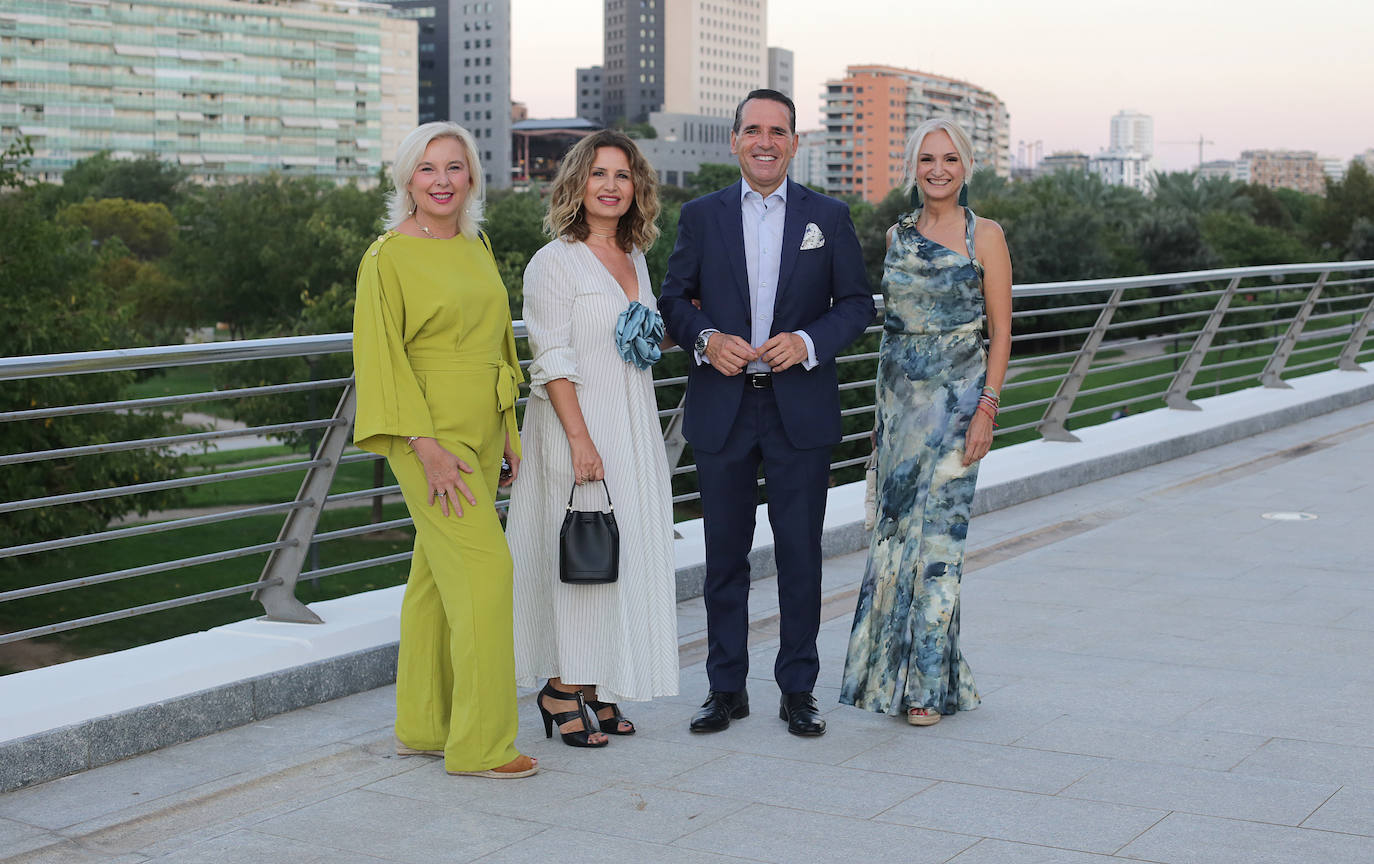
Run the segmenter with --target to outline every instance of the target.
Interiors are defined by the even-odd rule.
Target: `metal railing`
[[[1020,286],[1014,290],[1013,355],[1005,388],[998,445],[1033,438],[1076,442],[1072,429],[1155,406],[1197,411],[1199,397],[1252,386],[1286,387],[1286,377],[1330,369],[1363,371],[1360,364],[1374,357],[1369,341],[1374,317],[1374,261],[1296,264]],[[121,452],[204,446],[242,436],[318,435],[312,456],[277,463],[1,502],[0,514],[265,478],[304,474],[294,499],[245,504],[201,512],[156,515],[145,521],[83,534],[31,539],[0,548],[0,573],[40,572],[44,556],[101,544],[212,526],[261,526],[265,517],[281,518],[275,541],[260,537],[241,545],[17,587],[0,582],[0,604],[233,561],[240,562],[234,584],[0,633],[0,645],[220,599],[251,594],[270,619],[300,623],[321,620],[297,597],[298,585],[365,569],[404,564],[412,553],[404,551],[319,565],[311,553],[335,541],[408,528],[408,516],[385,517],[380,504],[397,502],[399,487],[376,479],[366,488],[333,491],[341,466],[378,462],[381,457],[349,449],[355,402],[351,377],[325,378],[75,405],[32,407],[0,412],[0,423],[45,423],[56,417],[117,412],[177,412],[189,405],[324,391],[341,392],[332,415],[245,427],[0,454],[0,467],[46,461],[61,463]],[[22,379],[344,354],[351,350],[349,333],[0,359],[0,386]],[[858,478],[868,447],[880,326],[876,325],[839,361],[845,430],[831,467],[837,482]],[[681,426],[686,357],[674,351],[658,369],[659,412],[675,487],[674,504],[688,509],[698,496]],[[357,515],[359,523],[321,532],[320,517],[328,507]],[[524,346],[524,326],[516,322],[517,337]]]

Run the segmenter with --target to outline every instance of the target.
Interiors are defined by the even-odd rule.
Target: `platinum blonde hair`
[[[964,168],[966,184],[971,177],[975,167],[972,143],[968,134],[959,124],[952,120],[944,118],[932,118],[919,124],[908,139],[905,151],[905,166],[904,189],[908,193],[916,186],[916,164],[924,139],[931,133],[937,131],[945,131],[949,136]]]
[[[459,230],[466,238],[475,239],[482,221],[485,189],[484,177],[475,140],[469,131],[453,122],[442,121],[422,124],[407,134],[398,148],[391,172],[394,190],[388,197],[386,227],[393,230],[414,213],[416,204],[408,189],[410,182],[430,143],[439,138],[449,137],[457,139],[464,148],[470,183],[459,219]]]

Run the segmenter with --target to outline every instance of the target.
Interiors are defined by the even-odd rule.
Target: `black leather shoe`
[[[735,692],[713,690],[689,724],[690,731],[695,733],[716,732],[724,730],[729,726],[732,719],[741,719],[748,716],[749,709],[747,692],[742,690]]]
[[[779,714],[780,718],[787,721],[789,733],[801,736],[822,736],[826,729],[826,721],[820,718],[816,700],[810,691],[782,695]]]

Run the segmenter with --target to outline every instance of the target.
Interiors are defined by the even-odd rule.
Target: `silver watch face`
[[[694,348],[697,353],[705,353],[711,334],[710,332],[704,332],[698,336]]]

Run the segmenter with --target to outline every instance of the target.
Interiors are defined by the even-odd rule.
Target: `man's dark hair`
[[[775,101],[785,106],[789,113],[789,130],[794,136],[796,132],[796,110],[792,99],[778,91],[766,88],[753,90],[738,104],[733,123],[732,132],[738,134],[741,128],[742,120],[742,113],[747,102],[757,99]]]

